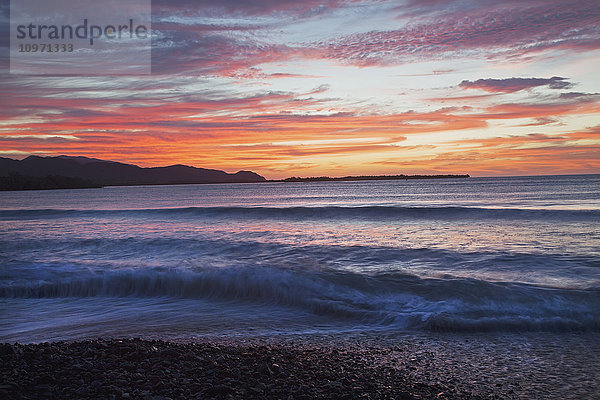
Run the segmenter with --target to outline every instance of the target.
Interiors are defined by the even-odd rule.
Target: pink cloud
[[[600,4],[596,1],[583,1],[575,3],[484,2],[482,6],[471,8],[459,8],[427,18],[420,18],[400,30],[374,31],[343,36],[326,43],[313,44],[323,48],[323,56],[358,65],[369,65],[403,63],[428,59],[437,59],[474,53],[486,56],[500,56],[521,55],[550,48],[573,49],[600,49],[600,27],[597,22],[600,18]]]
[[[543,2],[525,2],[512,0],[471,2],[443,1],[437,0],[410,3],[397,9],[408,22],[405,27],[395,30],[362,32],[308,43],[279,43],[270,41],[268,32],[285,27],[275,19],[256,25],[230,22],[213,25],[204,23],[176,22],[172,19],[162,21],[161,15],[198,15],[220,7],[220,15],[233,18],[240,15],[275,14],[281,17],[282,22],[336,9],[341,12],[355,1],[270,1],[264,2],[208,1],[204,3],[205,8],[189,1],[158,3],[155,27],[160,33],[154,42],[153,65],[155,73],[175,73],[214,74],[254,80],[251,68],[263,63],[286,61],[293,58],[314,59],[330,59],[361,66],[407,63],[461,56],[472,54],[480,57],[519,57],[549,49],[575,50],[580,51],[600,49],[600,2],[587,0],[571,3],[557,1]],[[417,18],[406,18],[408,11],[419,13]]]

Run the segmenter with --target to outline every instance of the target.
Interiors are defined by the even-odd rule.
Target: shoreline
[[[212,341],[182,343],[159,340],[144,340],[136,338],[45,343],[29,345],[0,344],[2,382],[0,393],[4,399],[67,398],[152,399],[243,399],[250,398],[307,400],[312,399],[433,399],[484,399],[477,394],[458,391],[452,382],[433,382],[411,378],[406,370],[394,368],[381,360],[387,355],[382,349],[346,348],[330,344],[298,343],[240,343]]]
[[[371,176],[367,175],[336,177],[323,176],[317,177],[291,177],[279,180],[268,180],[264,182],[328,182],[351,181],[371,181],[394,180],[424,180],[447,179],[463,179],[470,178],[470,174],[447,174],[425,175],[408,175],[400,174],[398,175],[377,175]]]
[[[600,393],[600,378],[597,336],[593,334],[556,334],[539,332],[521,335],[485,334],[434,334],[420,335],[367,333],[344,336],[330,334],[252,337],[218,337],[183,340],[162,340],[134,338],[69,341],[33,344],[0,344],[0,396],[7,399],[97,398],[118,399],[287,399],[491,399],[570,399],[593,398]]]
[[[466,174],[459,175],[454,174],[450,175],[392,175],[370,176],[325,177],[308,177],[306,178],[294,177],[277,180],[251,181],[229,181],[207,182],[183,182],[147,183],[124,183],[116,184],[98,183],[94,181],[68,176],[51,175],[43,177],[33,176],[19,176],[19,178],[0,176],[0,191],[4,191],[8,192],[15,191],[44,190],[83,189],[97,189],[107,187],[128,187],[151,186],[196,185],[246,184],[277,183],[293,183],[332,182],[378,181],[401,180],[428,180],[451,179],[463,179],[470,178],[470,175]],[[12,178],[15,182],[9,182]]]

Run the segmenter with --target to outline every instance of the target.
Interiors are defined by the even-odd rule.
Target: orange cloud
[[[422,172],[464,172],[476,174],[541,173],[568,171],[598,171],[597,132],[570,131],[567,127],[562,135],[542,135],[510,136],[486,139],[455,140],[458,131],[485,132],[491,121],[534,120],[531,126],[552,123],[558,118],[580,115],[599,115],[600,97],[594,94],[572,92],[553,97],[543,97],[544,101],[482,105],[475,99],[467,106],[442,108],[431,111],[393,112],[358,106],[340,106],[339,99],[325,97],[330,88],[325,84],[302,92],[280,91],[263,91],[245,95],[216,89],[205,93],[170,90],[175,83],[140,79],[136,84],[105,81],[86,87],[87,81],[77,82],[78,90],[72,90],[73,81],[56,79],[53,85],[44,86],[41,80],[31,83],[25,80],[5,82],[3,86],[9,95],[0,98],[1,112],[0,150],[4,154],[82,155],[149,166],[165,165],[178,163],[229,170],[250,169],[274,178],[289,176],[299,169],[327,175],[333,168],[341,174],[379,173]],[[445,138],[438,143],[430,143],[421,138],[434,133]],[[95,97],[86,94],[87,89],[96,93]]]
[[[560,174],[600,173],[600,126],[581,131],[569,132],[555,136],[539,134],[532,134],[524,136],[517,136],[497,137],[485,139],[467,139],[453,142],[451,147],[440,151],[436,156],[426,159],[406,159],[402,161],[416,171],[435,171],[445,173],[466,171],[471,174],[479,176],[502,175],[544,175],[549,173]],[[382,162],[388,166],[394,165],[395,160],[387,160]],[[580,144],[582,140],[594,142],[594,144]]]

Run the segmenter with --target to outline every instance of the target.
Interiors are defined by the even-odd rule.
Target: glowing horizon
[[[228,171],[251,170],[273,180],[293,176],[322,176],[467,173],[473,176],[534,175],[600,173],[600,82],[597,70],[600,60],[600,4],[596,1],[471,1],[436,0],[426,1],[312,1],[272,0],[259,2],[168,0],[153,2],[153,74],[104,77],[66,76],[0,75],[0,156],[15,158],[37,155],[85,156],[149,167],[181,164]]]

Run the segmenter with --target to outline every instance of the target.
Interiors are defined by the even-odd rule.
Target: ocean
[[[320,334],[432,333],[445,334],[548,332],[563,335],[600,332],[600,175],[413,180],[110,187],[95,189],[1,192],[0,200],[0,342],[35,342],[108,337],[135,337],[171,339]]]

